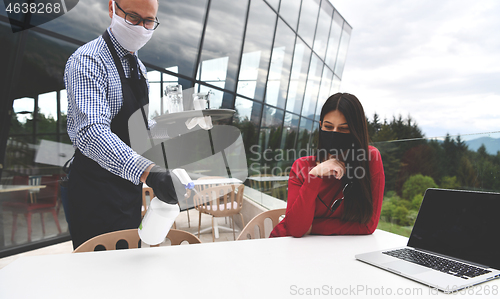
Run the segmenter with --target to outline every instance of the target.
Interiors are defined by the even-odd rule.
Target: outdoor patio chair
[[[103,234],[90,239],[85,242],[73,251],[73,253],[98,251],[103,249],[108,250],[139,248],[140,238],[138,233],[138,229],[127,229]],[[194,235],[188,232],[174,229],[171,229],[166,238],[170,240],[172,245],[179,245],[185,241],[191,244],[201,243],[201,241]],[[122,241],[126,242],[128,248],[118,248],[125,245]],[[155,248],[159,246],[151,246]]]
[[[199,213],[198,237],[200,237],[201,221],[201,214],[204,213],[212,216],[212,234],[213,240],[215,243],[214,218],[217,217],[226,217],[231,216],[232,220],[233,236],[236,241],[234,222],[234,215],[237,214],[241,215],[242,225],[244,225],[244,220],[241,211],[243,203],[243,198],[244,184],[230,184],[228,185],[223,185],[207,188],[197,192],[193,197],[195,206]]]
[[[254,217],[244,228],[238,236],[237,240],[255,239],[264,238],[268,238],[271,231],[280,221],[280,216],[285,215],[286,209],[282,208],[283,209],[278,209],[266,211],[263,212]],[[265,230],[266,226],[265,223],[266,218],[271,220],[271,228],[267,234]]]

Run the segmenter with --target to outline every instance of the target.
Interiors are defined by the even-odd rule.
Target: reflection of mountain
[[[480,148],[482,144],[484,144],[486,148],[487,153],[491,154],[492,155],[496,155],[499,150],[500,152],[500,138],[483,137],[475,139],[464,142],[468,145],[469,150],[476,151]]]

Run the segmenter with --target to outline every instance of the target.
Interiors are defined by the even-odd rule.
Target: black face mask
[[[353,148],[354,139],[351,133],[342,133],[331,131],[325,131],[320,128],[319,135],[319,145],[317,157],[319,161],[323,161],[328,157],[327,153],[340,156],[342,151],[346,151]]]

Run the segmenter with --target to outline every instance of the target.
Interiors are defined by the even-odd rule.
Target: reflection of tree
[[[460,189],[476,189],[496,191],[500,191],[500,181],[494,178],[500,174],[500,151],[496,156],[488,154],[484,146],[480,147],[477,152],[469,150],[465,142],[458,135],[455,139],[448,135],[443,141],[431,140],[426,140],[416,122],[409,115],[407,119],[393,117],[389,123],[386,119],[382,124],[376,113],[372,121],[368,120],[368,129],[372,142],[381,151],[386,179],[385,192],[396,191],[401,197],[403,184],[413,175],[419,174],[430,177],[442,187],[452,186],[456,188],[458,183]]]
[[[232,124],[239,129],[241,133],[247,159],[247,165],[251,165],[257,159],[256,154],[252,153],[251,146],[258,144],[258,138],[257,125],[251,122],[247,116],[240,118],[236,111],[235,117],[234,115]]]
[[[36,122],[33,117],[26,119],[26,122],[20,122],[17,118],[16,114],[12,113],[11,119],[11,123],[9,131],[9,136],[14,136],[17,141],[22,140],[29,143],[37,143],[33,139],[33,134],[36,132],[37,135],[43,134],[43,139],[53,141],[59,141],[55,133],[57,132],[57,120],[51,115],[47,116],[39,111],[36,114]],[[61,126],[66,127],[67,115],[61,112],[60,121]]]
[[[36,149],[35,144],[38,144],[40,139],[60,142],[69,143],[69,140],[65,138],[58,138],[57,133],[57,120],[51,115],[46,115],[38,111],[36,114],[36,122],[32,115],[24,122],[19,121],[16,114],[12,112],[9,131],[9,138],[7,144],[5,160],[5,169],[17,173],[26,173],[26,169],[30,169],[35,168],[35,161]],[[66,126],[67,114],[61,114],[60,119],[61,126],[65,128]],[[60,130],[63,132],[66,130]]]

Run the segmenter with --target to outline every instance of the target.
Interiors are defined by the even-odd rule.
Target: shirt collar
[[[122,59],[125,55],[130,54],[131,54],[128,50],[124,49],[121,45],[116,39],[113,34],[110,27],[107,28],[110,38],[119,58]],[[132,54],[135,55],[135,54],[136,53]]]

